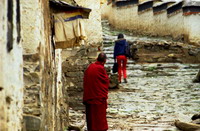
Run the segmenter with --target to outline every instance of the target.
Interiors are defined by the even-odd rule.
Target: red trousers
[[[126,67],[127,61],[127,57],[124,55],[120,55],[118,56],[117,57],[118,69],[118,73],[119,77],[118,78],[119,82],[121,82],[122,74],[123,71],[123,77],[126,78],[127,78]]]
[[[86,115],[87,125],[88,131],[106,131],[108,130],[108,126],[106,116],[107,102],[104,102],[100,104],[85,104],[86,108]]]

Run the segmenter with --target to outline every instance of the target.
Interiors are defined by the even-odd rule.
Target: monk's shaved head
[[[100,53],[98,56],[97,61],[101,62],[105,62],[107,58],[106,54],[104,53]]]

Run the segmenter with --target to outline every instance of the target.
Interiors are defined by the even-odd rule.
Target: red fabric
[[[108,97],[108,93],[109,79],[103,64],[97,61],[97,62],[90,64],[88,68],[86,70],[84,76],[84,89],[83,102],[86,103],[88,102],[86,101],[97,99],[107,99]]]
[[[105,131],[109,128],[108,127],[106,116],[107,103],[108,93],[109,79],[103,64],[97,61],[97,62],[90,64],[88,68],[86,70],[84,74],[84,86],[83,103],[85,104],[86,108],[86,113],[87,125],[88,131]]]
[[[100,103],[102,104],[86,104],[86,113],[87,125],[88,131],[106,131],[108,130],[108,126],[107,122],[106,115],[107,102],[104,100],[105,101]]]
[[[118,56],[117,57],[118,69],[118,73],[119,77],[118,78],[119,82],[121,82],[122,74],[123,71],[123,77],[126,78],[127,78],[126,67],[127,61],[127,57],[124,55],[120,55]]]

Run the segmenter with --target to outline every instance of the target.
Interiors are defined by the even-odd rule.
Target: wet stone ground
[[[114,130],[118,131],[127,130],[141,131],[145,130],[154,131],[158,131],[177,130],[173,123],[177,119],[182,121],[189,122],[192,115],[200,112],[200,95],[200,84],[196,83],[192,83],[192,80],[195,76],[198,71],[199,66],[191,64],[181,64],[175,63],[159,64],[153,63],[155,64],[140,64],[128,65],[129,67],[127,71],[128,75],[128,83],[122,83],[118,89],[109,90],[109,95],[108,104],[107,115],[109,126],[109,130]],[[85,118],[82,111],[75,112],[71,110],[70,114],[73,125],[83,125]]]
[[[179,130],[174,126],[174,120],[178,119],[185,122],[190,122],[191,116],[197,113],[200,113],[200,84],[192,82],[196,75],[200,66],[199,64],[161,63],[148,63],[144,64],[129,60],[127,65],[128,83],[124,83],[120,84],[119,89],[110,89],[109,94],[107,114],[107,118],[109,126],[109,131],[175,131]],[[70,109],[69,114],[70,120],[70,124],[77,126],[82,127],[83,130],[86,130],[86,126],[85,119],[84,110],[76,110]],[[113,63],[112,55],[113,53],[113,46],[108,46],[104,48],[104,52],[108,55],[108,59],[106,67],[112,67]],[[112,40],[116,38],[115,34],[108,31],[104,33],[104,38]]]
[[[108,122],[111,130],[131,130],[138,131],[147,130],[152,131],[177,130],[173,123],[177,119],[187,122],[191,121],[190,119],[192,115],[200,112],[199,105],[200,107],[200,84],[192,83],[192,79],[196,77],[195,76],[199,69],[199,65],[195,64],[164,63],[142,64],[132,64],[132,61],[130,60],[127,66],[128,82],[127,84],[123,83],[121,84],[119,89],[111,90],[109,91]],[[113,61],[110,57],[106,66],[111,66]],[[110,52],[108,51],[113,49],[108,47],[105,52]]]

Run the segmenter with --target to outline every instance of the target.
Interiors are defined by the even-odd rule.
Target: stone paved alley
[[[189,122],[192,115],[200,112],[199,108],[200,104],[200,85],[197,83],[192,83],[192,79],[194,79],[197,72],[200,67],[199,64],[191,64],[169,63],[138,63],[130,60],[127,66],[128,80],[127,84],[121,83],[119,89],[115,89],[109,90],[109,94],[107,114],[108,122],[110,131],[128,131],[132,130],[137,131],[174,131],[178,130],[174,125],[174,120],[178,119],[182,121]],[[83,130],[86,129],[85,118],[83,110],[74,110],[71,107],[70,112],[70,121],[72,125],[79,126],[84,126]],[[108,55],[109,58],[107,62],[106,67],[111,67],[113,63],[112,55],[113,51],[113,46],[108,46],[104,48],[104,52]],[[114,33],[110,31],[104,26],[104,38],[108,41],[115,41],[117,32]],[[141,37],[141,39],[149,39],[147,38]],[[129,38],[128,34],[125,36]]]

